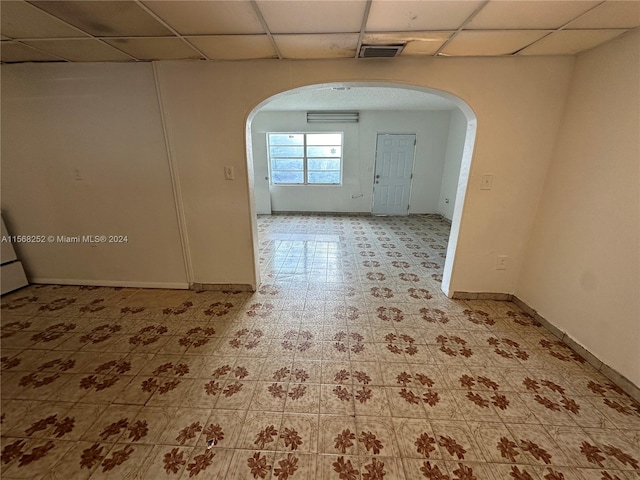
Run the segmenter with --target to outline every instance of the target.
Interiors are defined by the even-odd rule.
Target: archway
[[[441,90],[408,84],[384,82],[336,82],[332,83],[315,84],[296,88],[279,93],[264,100],[254,107],[247,117],[245,133],[245,139],[249,178],[251,212],[256,276],[257,284],[260,285],[260,273],[258,263],[258,247],[257,222],[254,177],[254,157],[252,143],[252,123],[258,113],[271,102],[296,93],[328,88],[339,89],[345,89],[363,87],[375,87],[408,90],[437,96],[449,100],[463,114],[466,121],[466,131],[463,144],[453,213],[451,220],[451,226],[441,285],[442,290],[448,297],[454,293],[451,286],[456,264],[456,249],[460,234],[461,220],[465,202],[477,126],[477,117],[469,105],[458,97]]]

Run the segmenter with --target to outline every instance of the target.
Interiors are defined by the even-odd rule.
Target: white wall
[[[326,131],[344,133],[343,168],[343,181],[341,186],[285,186],[271,185],[270,190],[272,211],[371,212],[377,133],[415,133],[417,142],[410,203],[411,207],[410,213],[436,213],[438,208],[438,199],[447,143],[450,111],[360,111],[360,122],[349,124],[306,124],[306,111],[287,112],[263,111],[256,115],[252,123],[253,155],[257,189],[269,189],[268,182],[263,181],[268,171],[266,149],[266,132],[280,131],[291,132]],[[264,203],[255,205],[258,213],[267,213]]]
[[[477,114],[477,135],[461,226],[462,235],[454,259],[450,290],[513,292],[541,192],[574,62],[572,57],[530,57],[524,58],[405,58],[357,61],[351,59],[298,61],[158,62],[156,66],[172,159],[181,189],[180,200],[193,273],[189,282],[256,285],[255,226],[251,194],[254,180],[246,160],[245,127],[250,112],[268,97],[294,88],[326,82],[392,82],[444,90],[464,100]],[[106,64],[64,64],[2,65],[2,165],[4,181],[2,199],[9,217],[25,233],[49,229],[70,230],[116,228],[132,232],[140,244],[128,247],[131,261],[124,261],[115,246],[97,247],[109,256],[84,258],[79,253],[31,249],[25,258],[30,266],[60,278],[82,275],[86,278],[119,279],[145,277],[176,282],[184,278],[169,176],[160,125],[160,113],[154,100],[152,67],[145,63],[128,65]],[[89,154],[101,158],[89,171],[91,188],[73,190],[69,179],[63,188],[58,186],[68,173],[68,165],[84,165]],[[509,270],[497,272],[494,261],[499,253],[511,256]],[[489,172],[494,174],[494,190],[480,191],[480,176]],[[47,96],[46,106],[32,107],[29,96]],[[234,167],[236,180],[225,180],[224,165]],[[103,99],[96,103],[83,96],[83,89]],[[44,192],[31,199],[30,187]],[[44,180],[55,179],[51,188]]]
[[[516,294],[559,328],[584,345],[601,360],[640,386],[640,197],[640,34],[636,32],[607,44],[578,57],[565,112],[532,235],[525,253],[526,258]]]
[[[370,213],[373,200],[372,180],[374,175],[377,133],[416,133],[416,145],[414,165],[414,176],[412,181],[409,214],[430,213],[436,213],[440,191],[440,182],[443,172],[450,115],[450,111],[429,111],[427,112],[364,112],[360,141],[360,149],[363,160],[369,162],[367,171],[369,182],[369,189],[364,182],[362,191],[367,199]]]
[[[80,244],[17,244],[16,248],[31,280],[63,283],[160,286],[186,288],[187,284],[168,163],[151,64],[126,64],[46,65],[22,64],[2,67],[2,210],[13,235],[127,235],[128,243]]]
[[[272,211],[292,211],[353,212],[366,211],[362,198],[352,199],[351,195],[359,191],[358,185],[363,176],[359,153],[359,124],[306,124],[306,111],[264,111],[257,114],[252,123],[253,160],[256,171],[256,184],[260,190],[267,190],[270,197]],[[343,185],[319,186],[270,186],[268,181],[261,181],[269,173],[268,166],[266,132],[343,132]],[[256,205],[259,213],[265,213],[263,205]]]
[[[467,131],[467,121],[464,115],[459,109],[451,110],[451,115],[446,148],[446,154],[443,171],[438,204],[438,212],[446,218],[452,221],[456,198],[456,194],[460,177],[460,170],[464,144]],[[464,188],[463,184],[460,188]]]

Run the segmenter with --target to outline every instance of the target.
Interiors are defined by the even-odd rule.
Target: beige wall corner
[[[524,255],[525,260],[515,294],[551,322],[605,363],[636,384],[640,384],[640,33],[636,31],[579,56],[577,60],[564,115],[531,237]]]

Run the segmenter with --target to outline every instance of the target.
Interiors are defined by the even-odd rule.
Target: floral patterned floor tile
[[[132,435],[132,430],[136,427],[133,421],[140,411],[142,407],[136,406],[110,405],[100,414],[82,436],[80,440],[87,441],[117,442],[123,435]]]
[[[7,438],[2,451],[4,452],[2,459],[3,468],[1,474],[3,478],[38,479],[43,477],[52,467],[56,465],[68,450],[73,446],[73,442],[58,440],[39,439]]]
[[[203,428],[202,433],[196,445],[200,447],[219,448],[231,449],[236,447],[239,441],[246,414],[244,411],[214,409]]]
[[[484,458],[479,447],[474,439],[472,432],[465,422],[435,421],[430,421],[434,436],[437,440],[437,447],[439,448],[441,457],[445,460],[472,462],[482,462]]]
[[[276,456],[276,452],[270,451],[248,450],[241,450],[239,449],[234,451],[227,474],[227,478],[251,478],[263,480],[272,479],[275,468],[283,468],[279,466],[274,468]],[[291,459],[284,468],[290,471],[296,466],[292,465],[293,459]]]
[[[61,458],[42,478],[44,480],[64,480],[71,479],[86,480],[100,467],[102,462],[107,456],[114,444],[105,444],[101,443],[80,441],[72,444],[71,446]]]
[[[282,421],[282,414],[273,412],[249,412],[245,420],[238,444],[237,448],[250,449],[271,450],[275,450],[276,448],[280,433],[280,428]]]
[[[186,454],[184,457],[184,469],[180,478],[201,478],[221,480],[229,478],[233,478],[228,472],[234,456],[239,450],[195,448],[191,452],[191,456],[187,459]],[[165,467],[171,465],[175,469],[176,467],[175,462],[181,463],[180,450],[171,449],[168,453],[172,455],[169,458],[165,452]],[[177,452],[177,458],[174,457],[174,452]],[[241,476],[236,478],[245,478]]]
[[[358,455],[360,446],[356,438],[356,434],[357,430],[354,417],[349,416],[320,415],[319,420],[318,451],[322,454]]]
[[[380,456],[359,456],[360,472],[361,480],[381,480],[385,479],[394,480],[405,480],[406,478],[401,460],[399,458]]]
[[[108,454],[104,458],[90,478],[94,480],[110,479],[115,477],[125,480],[133,480],[136,476],[141,464],[143,464],[153,447],[150,445],[128,444],[115,444]]]
[[[353,387],[349,385],[323,384],[321,385],[320,402],[320,414],[351,415],[355,415],[355,408],[353,392]]]
[[[172,417],[170,422],[163,432],[158,443],[166,445],[183,446],[194,446],[203,433],[207,421],[211,414],[211,409],[179,408],[174,411],[170,410]]]
[[[536,465],[545,465],[572,466],[571,462],[557,443],[541,425],[530,425],[515,424],[506,426],[516,441],[517,445],[512,451],[514,456],[520,462]]]
[[[400,454],[399,446],[397,441],[392,419],[385,417],[374,417],[356,416],[356,427],[358,434],[359,450],[361,455],[380,455],[398,457]]]
[[[312,414],[302,414],[286,413],[283,415],[279,438],[275,448],[279,451],[288,452],[311,453],[316,453],[318,450],[318,440],[319,416]]]
[[[396,434],[401,457],[406,458],[442,459],[442,455],[438,446],[437,439],[430,422],[423,419],[393,419],[393,423]]]
[[[543,468],[530,465],[516,464],[496,464],[492,466],[492,472],[497,479],[531,480],[543,480],[544,477],[540,477]]]
[[[640,480],[640,405],[511,302],[448,299],[440,288],[450,226],[437,216],[381,217],[315,214],[280,214],[258,217],[262,282],[257,292],[172,290],[50,285],[33,285],[2,297],[0,315],[1,373],[0,466],[2,478],[59,479],[263,479],[412,480],[421,478],[447,480]]]
[[[402,460],[406,477],[408,479],[452,479],[461,480],[467,478],[472,478],[480,480],[497,480],[492,474],[490,469],[486,468],[483,464],[453,463],[440,460],[425,459],[403,458]]]
[[[638,480],[640,476],[637,472],[623,472],[611,470],[595,469],[575,469],[585,480],[603,480],[601,479],[610,480]]]
[[[361,480],[360,469],[360,464],[359,457],[347,455],[320,455],[317,460],[316,478],[323,480]]]
[[[252,410],[263,411],[280,412],[284,411],[289,389],[289,383],[277,382],[256,382],[256,387],[249,408]]]
[[[140,466],[133,478],[138,479],[170,479],[174,480],[179,479],[189,464],[196,462],[189,462],[194,451],[199,450],[191,447],[180,447],[161,445],[155,445]],[[194,466],[190,468],[193,470]]]

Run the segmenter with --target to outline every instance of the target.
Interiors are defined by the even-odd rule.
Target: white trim
[[[245,136],[244,140],[245,146],[245,160],[247,165],[246,190],[248,196],[249,208],[249,224],[250,238],[253,248],[252,260],[254,276],[253,281],[250,285],[255,292],[261,283],[261,274],[259,260],[260,256],[259,245],[259,237],[257,225],[257,219],[255,195],[255,178],[251,124],[257,112],[257,108],[250,112],[245,120]],[[269,209],[271,214],[271,203]]]
[[[345,131],[270,131],[265,133],[266,137],[267,158],[269,182],[269,187],[313,187],[317,186],[328,187],[343,187],[344,163],[344,151]],[[309,158],[313,159],[318,158],[322,159],[325,158],[333,159],[337,157],[308,157],[308,135],[326,135],[335,134],[341,136],[339,148],[341,152],[339,159],[340,163],[340,181],[337,183],[312,183],[308,182],[308,175],[309,171],[308,164]],[[273,183],[273,174],[271,150],[271,135],[303,135],[303,157],[274,157],[277,159],[295,159],[302,158],[303,162],[303,183]],[[285,145],[275,145],[278,146],[287,146]],[[333,172],[338,170],[329,170]],[[287,171],[285,170],[276,170],[279,171]]]
[[[180,282],[157,282],[105,280],[72,279],[62,278],[55,278],[35,277],[30,279],[30,284],[47,284],[70,285],[78,285],[115,287],[138,288],[180,289],[189,289],[189,284]]]
[[[443,272],[442,285],[443,292],[451,299],[455,292],[451,285],[452,278],[454,278],[456,262],[455,264],[457,246],[461,233],[462,216],[466,205],[466,194],[469,188],[469,180],[477,129],[477,120],[474,113],[461,108],[462,112],[465,116],[467,120],[467,126],[465,137],[456,193],[456,197],[451,222],[451,228]]]
[[[391,81],[385,82],[368,81],[354,81],[321,83],[317,84],[312,83],[304,86],[290,88],[268,97],[253,107],[246,120],[245,137],[247,160],[249,171],[253,172],[253,151],[249,148],[251,140],[251,125],[254,118],[261,109],[275,99],[298,92],[322,88],[343,87],[356,87],[361,86],[398,88],[423,92],[440,96],[453,102],[466,118],[467,122],[467,129],[463,151],[456,195],[456,202],[451,222],[451,228],[441,287],[442,291],[450,298],[456,290],[452,284],[455,278],[456,254],[456,249],[461,233],[462,217],[466,200],[466,194],[469,187],[469,178],[472,164],[477,128],[477,118],[471,106],[460,97],[446,91],[430,87]],[[254,264],[259,273],[257,235],[252,239],[254,243]],[[252,229],[257,232],[257,217],[254,203],[251,207]]]
[[[188,284],[193,283],[194,279],[193,267],[191,259],[190,248],[187,231],[185,214],[182,200],[181,187],[175,156],[170,139],[169,130],[166,121],[164,103],[162,95],[160,82],[157,70],[156,62],[152,62],[152,66],[157,97],[167,156],[171,180],[178,227],[182,251],[183,260]]]

